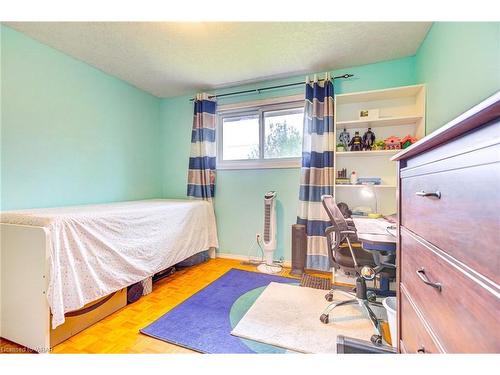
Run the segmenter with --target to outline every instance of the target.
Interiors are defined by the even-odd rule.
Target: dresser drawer
[[[425,327],[423,322],[411,304],[408,297],[402,289],[400,296],[400,300],[401,328],[400,338],[401,338],[403,350],[406,353],[439,353],[438,345],[434,341]]]
[[[498,273],[500,269],[500,195],[499,183],[500,179],[500,163],[494,163],[453,170],[424,174],[418,174],[401,179],[401,224],[412,231],[498,284],[500,280]],[[440,198],[429,196],[420,196],[421,192],[431,193],[439,192]],[[466,157],[474,157],[472,153]]]
[[[452,258],[437,248],[402,227],[401,232],[400,246],[401,288],[406,290],[439,340],[446,352],[500,352],[500,331],[498,321],[498,316],[500,309],[500,291],[498,286],[473,271],[464,269]],[[440,285],[429,285],[426,282]]]

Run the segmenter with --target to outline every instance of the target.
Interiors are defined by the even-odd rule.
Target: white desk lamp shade
[[[374,205],[375,206],[374,213],[378,213],[378,201],[376,193],[374,188],[370,185],[367,185],[361,189],[361,193],[360,191],[362,197],[368,199],[373,199]]]

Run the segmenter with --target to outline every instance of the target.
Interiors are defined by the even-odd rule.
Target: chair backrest
[[[350,234],[341,234],[347,231],[352,233],[355,228],[350,227],[347,221],[338,207],[332,195],[323,195],[321,198],[323,206],[331,222],[331,227],[326,228],[327,241],[329,249],[329,257],[335,268],[340,268],[346,271],[358,271],[353,267],[348,265],[338,253],[341,245]],[[350,255],[351,260],[356,255],[356,263],[361,266],[364,265],[368,265],[375,267],[373,258],[373,254],[357,247]],[[390,269],[388,274],[387,271],[380,272],[386,277],[392,278],[395,274],[394,270]],[[353,239],[350,236],[351,242]],[[352,249],[350,245],[348,247]]]
[[[329,195],[324,195],[321,197],[323,206],[329,217],[332,224],[332,226],[336,227],[339,231],[343,231],[348,230],[348,224],[344,217],[342,213],[335,202],[333,196]]]
[[[332,195],[323,195],[321,198],[323,206],[331,222],[331,226],[326,229],[325,233],[327,238],[328,250],[328,254],[331,262],[336,269],[343,269],[344,271],[355,272],[355,268],[350,267],[346,264],[341,263],[341,257],[338,257],[337,251],[338,252],[341,244],[345,241],[347,234],[342,234],[342,232],[349,230],[348,224],[339,208],[338,207]]]

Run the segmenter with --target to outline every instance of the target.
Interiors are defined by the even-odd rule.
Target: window
[[[302,142],[303,118],[303,107],[293,109],[269,111],[263,112],[264,124],[264,159],[281,158],[296,158],[301,156]]]
[[[238,108],[232,106],[228,109],[221,109],[218,113],[217,169],[239,169],[299,167],[302,150],[303,113],[303,100],[272,104],[263,104]]]
[[[256,114],[241,115],[222,117],[222,150],[223,160],[234,160],[257,159],[259,158],[259,116]]]

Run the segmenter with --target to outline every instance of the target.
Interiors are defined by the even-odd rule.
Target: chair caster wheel
[[[332,302],[333,300],[333,294],[331,293],[329,293],[325,295],[325,299],[329,302]]]
[[[320,317],[320,321],[325,324],[328,324],[329,320],[329,316],[326,314],[322,314]]]
[[[371,291],[367,291],[367,300],[370,302],[375,302],[377,297],[375,292]]]
[[[382,337],[379,335],[372,335],[370,339],[373,344],[377,346],[382,346]]]

